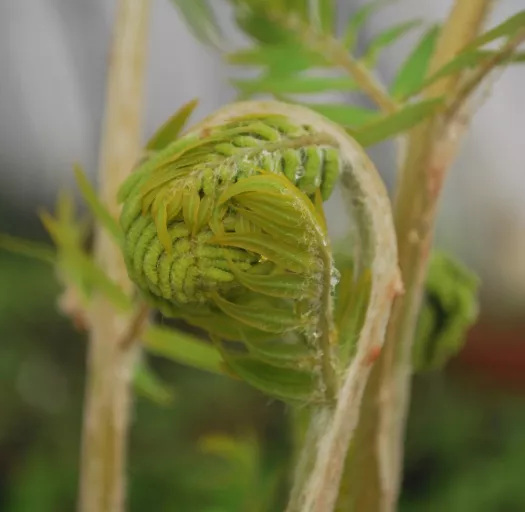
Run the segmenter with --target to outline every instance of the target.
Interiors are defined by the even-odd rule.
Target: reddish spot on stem
[[[442,186],[444,174],[442,166],[435,166],[430,168],[428,173],[427,188],[429,194],[431,198],[436,199],[440,193]]]
[[[382,347],[380,346],[374,346],[369,352],[365,360],[365,364],[367,365],[371,365],[375,363],[379,357],[381,353]]]
[[[211,134],[211,128],[207,127],[202,129],[200,134],[200,138],[206,138],[210,136]]]

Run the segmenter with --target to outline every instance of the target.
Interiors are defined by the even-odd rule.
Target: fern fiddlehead
[[[180,317],[224,340],[244,342],[268,364],[285,359],[287,364],[299,364],[302,369],[296,376],[309,384],[296,390],[302,397],[312,401],[323,400],[327,394],[334,398],[337,377],[328,343],[321,353],[318,340],[326,330],[326,340],[335,335],[331,315],[333,290],[337,279],[319,203],[330,196],[343,162],[336,140],[312,126],[274,111],[243,115],[216,125],[197,127],[142,163],[121,190],[123,205],[121,225],[125,234],[124,253],[129,274],[146,297],[167,316]],[[225,358],[235,370],[245,370],[243,363],[252,363],[245,356],[231,358],[226,351]],[[281,398],[297,398],[292,390],[275,390]],[[272,340],[285,337],[286,344],[276,347]]]
[[[244,248],[243,238],[250,234],[272,233],[271,218],[258,215],[275,213],[271,201],[279,186],[276,180],[274,189],[264,199],[251,197],[257,190],[233,195],[234,201],[224,199],[233,183],[270,173],[285,176],[303,192],[311,197],[319,190],[324,200],[329,197],[341,164],[339,154],[334,142],[314,132],[311,126],[293,124],[283,116],[271,115],[246,120],[238,120],[212,130],[203,137],[201,133],[192,132],[169,149],[167,157],[162,153],[151,160],[134,175],[128,186],[123,189],[124,211],[120,220],[126,236],[126,257],[129,270],[143,291],[155,297],[164,312],[172,317],[188,304],[202,305],[212,298],[214,292],[226,294],[239,287],[239,277],[246,273],[253,275],[271,274],[280,263]],[[308,262],[290,262],[283,270],[300,274]],[[291,219],[275,217],[274,223],[287,225]],[[291,207],[281,215],[293,214]],[[221,236],[225,243],[216,242]]]
[[[272,101],[249,101],[230,105],[221,109],[142,161],[119,191],[123,207],[120,221],[124,234],[124,255],[129,274],[147,300],[168,316],[180,318],[207,331],[218,346],[228,368],[244,380],[271,395],[292,403],[317,405],[292,494],[289,511],[326,510],[334,500],[348,442],[357,421],[360,400],[370,367],[370,353],[380,348],[392,301],[399,288],[396,247],[389,202],[382,182],[363,149],[338,126],[308,108]],[[321,202],[331,194],[337,179],[348,196],[348,204],[355,230],[351,278],[344,274],[345,289],[335,315],[334,300],[339,274],[334,264]],[[348,322],[346,317],[352,313],[352,304],[360,304],[359,322]],[[364,281],[363,300],[355,299]]]

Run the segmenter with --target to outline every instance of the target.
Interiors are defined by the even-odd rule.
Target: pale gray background
[[[0,5],[0,180],[2,201],[15,201],[33,208],[52,202],[58,188],[71,183],[71,163],[80,160],[93,175],[97,159],[99,129],[102,117],[107,59],[115,0],[1,0]],[[486,290],[498,301],[525,300],[525,69],[523,65],[507,71],[497,81],[492,92],[481,108],[447,184],[441,211],[437,237],[438,245],[452,251],[483,275]],[[202,99],[196,117],[200,117],[236,97],[226,81],[231,72],[222,65],[219,55],[196,42],[168,0],[154,0],[147,77],[145,137],[183,103],[194,97]],[[378,14],[366,28],[367,39],[394,22],[420,16],[431,22],[443,18],[452,1],[404,0]],[[389,80],[415,39],[416,35],[405,39],[386,52],[381,60],[380,73]],[[374,150],[372,154],[388,184],[392,184],[394,157],[392,148],[387,145]],[[525,7],[525,0],[500,0],[490,20],[493,24]],[[328,210],[333,219],[341,214],[337,200]],[[342,3],[344,13],[364,0]],[[221,16],[228,17],[228,11],[222,11]]]

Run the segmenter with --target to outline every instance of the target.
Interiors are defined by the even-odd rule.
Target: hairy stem
[[[410,133],[405,160],[400,175],[394,212],[399,252],[399,261],[406,293],[396,300],[386,336],[385,347],[368,383],[355,443],[351,448],[345,471],[345,487],[340,497],[337,510],[348,510],[374,512],[389,512],[396,509],[402,471],[404,430],[409,402],[412,346],[431,246],[436,212],[444,178],[456,155],[466,124],[465,116],[457,115],[445,122],[439,117],[423,123]],[[477,35],[489,10],[491,0],[457,0],[444,26],[429,73],[433,72],[447,62]],[[461,76],[451,76],[437,82],[428,92],[428,96],[435,97],[450,94],[456,87]]]
[[[119,343],[128,331],[129,316],[118,313],[108,299],[97,295],[90,312],[91,330],[89,348],[82,446],[79,512],[121,512],[125,506],[125,470],[130,401],[131,397],[130,385],[137,349],[134,343]],[[100,195],[114,217],[118,216],[117,191],[119,186],[131,170],[139,154],[141,142],[142,94],[149,7],[149,0],[120,0],[118,4],[109,69],[106,108],[99,168]],[[131,288],[120,250],[102,229],[98,228],[96,234],[95,257],[113,280],[131,294]]]
[[[304,45],[325,58],[335,66],[343,70],[354,79],[360,90],[364,92],[384,113],[395,113],[399,107],[391,97],[380,82],[376,80],[372,72],[351,54],[341,41],[331,35],[317,31],[298,17],[291,17],[284,14],[275,12],[270,10],[267,14],[268,18],[295,33],[301,40]]]
[[[371,368],[369,354],[382,345],[386,326],[394,297],[400,290],[396,253],[396,243],[393,235],[388,203],[379,179],[364,154],[354,153],[355,149],[347,143],[353,167],[344,170],[340,181],[347,194],[351,213],[359,228],[364,261],[372,276],[372,288],[364,325],[359,335],[356,355],[342,377],[342,383],[335,400],[314,409],[297,466],[294,484],[286,512],[324,512],[332,510],[336,502],[347,449],[358,422],[362,396]]]
[[[519,45],[525,41],[525,30],[521,30],[505,44],[501,50],[497,52],[477,69],[467,78],[455,94],[446,113],[447,118],[453,118],[466,100],[495,67],[503,63],[510,58]]]

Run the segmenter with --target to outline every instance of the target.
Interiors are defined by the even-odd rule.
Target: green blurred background
[[[282,404],[270,400],[240,382],[202,373],[153,358],[152,365],[175,390],[174,404],[161,408],[142,397],[136,399],[131,438],[129,477],[129,511],[143,510],[197,512],[245,512],[280,511],[286,490],[286,477],[292,447],[287,428],[289,412]],[[473,329],[464,352],[443,372],[416,378],[406,444],[407,453],[401,511],[452,511],[511,512],[525,510],[525,395],[523,326],[509,318],[492,318],[486,305],[480,326]],[[86,339],[56,312],[58,285],[49,266],[4,252],[0,253],[0,511],[5,512],[67,512],[75,509]],[[3,198],[1,230],[38,240],[46,238],[31,212],[20,210]],[[233,459],[207,452],[202,440],[220,435],[237,440]],[[275,491],[275,500],[264,502]]]
[[[468,193],[472,203],[462,203],[448,190],[437,238],[469,261],[484,279],[482,313],[478,324],[470,333],[466,348],[443,372],[416,377],[407,434],[405,473],[400,511],[405,512],[525,512],[525,318],[523,302],[501,284],[505,270],[525,268],[523,245],[522,229],[509,229],[503,245],[489,237],[487,214],[475,201],[479,190],[496,189],[488,174],[479,173],[475,158],[487,160],[480,148],[486,146],[478,129],[478,139],[467,141],[463,182],[455,181],[456,194]],[[3,86],[0,91],[0,231],[35,240],[47,239],[35,216],[38,208],[52,204],[59,188],[70,182],[70,163],[77,158],[94,172],[103,102],[106,57],[114,2],[86,1],[28,3],[10,1],[0,4],[0,57]],[[132,425],[128,490],[130,512],[149,510],[187,512],[279,512],[285,497],[292,443],[287,430],[290,411],[239,382],[206,374],[152,358],[152,365],[176,392],[173,404],[162,408],[141,397],[136,398]],[[57,311],[58,284],[49,266],[1,251],[0,256],[0,512],[69,512],[75,510],[85,363],[86,336],[76,331]],[[234,97],[232,91],[223,85],[226,74],[216,55],[206,53],[196,44],[166,0],[155,5],[148,87],[147,132],[151,131],[182,103],[195,96],[202,97],[200,116]],[[494,145],[494,152],[508,155],[509,165],[497,167],[498,187],[523,188],[524,148],[511,160],[508,149],[517,147],[506,139],[506,145]],[[481,126],[510,126],[493,112]],[[388,182],[389,169],[380,163],[391,161],[388,152],[375,156]],[[523,209],[514,201],[510,219],[523,219]],[[497,193],[499,211],[512,203]],[[510,281],[523,296],[524,284],[513,277]],[[523,74],[513,78],[516,88],[523,90]],[[176,66],[166,66],[165,47]],[[506,215],[497,216],[499,236],[503,232],[500,222]],[[506,249],[495,257],[491,248]]]

